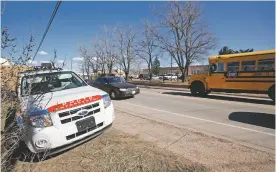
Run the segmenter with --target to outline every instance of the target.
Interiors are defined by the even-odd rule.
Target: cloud
[[[83,57],[74,57],[73,60],[76,61],[83,61]]]
[[[50,63],[50,61],[39,61],[42,63]]]
[[[29,60],[28,63],[31,64],[38,64],[38,62],[36,61]]]
[[[48,53],[44,51],[40,51],[39,53],[38,51],[38,54],[43,55],[47,55]]]
[[[57,60],[57,63],[64,63],[64,60]]]

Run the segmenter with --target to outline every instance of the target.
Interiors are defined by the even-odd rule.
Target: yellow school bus
[[[243,53],[224,55],[211,56],[209,59],[209,72],[204,74],[192,75],[189,80],[189,87],[192,95],[197,96],[205,96],[212,91],[220,92],[245,93],[263,93],[267,94],[275,102],[275,54],[276,50],[267,50],[265,51]]]

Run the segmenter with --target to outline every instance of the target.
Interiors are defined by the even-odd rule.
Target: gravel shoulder
[[[200,132],[193,131],[188,129],[179,128],[159,122],[141,117],[137,114],[133,114],[117,109],[116,118],[114,126],[117,129],[132,135],[138,136],[143,139],[154,143],[159,147],[173,152],[183,158],[195,163],[201,164],[214,171],[219,171],[217,172],[226,171],[261,172],[275,172],[275,162],[274,160],[275,154],[263,151],[221,138],[207,135]]]

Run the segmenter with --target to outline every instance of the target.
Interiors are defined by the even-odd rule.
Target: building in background
[[[94,79],[98,76],[102,74],[102,72],[100,71],[97,72],[89,74],[91,75],[89,77],[86,72],[77,72],[77,73],[82,79],[86,80],[91,79],[91,76],[93,80]],[[118,76],[125,77],[125,72],[123,70],[117,69],[112,69],[112,70],[111,74],[115,74],[113,75]]]
[[[188,76],[195,74],[206,73],[207,73],[209,69],[209,65],[196,65],[194,66],[190,66],[188,72]]]
[[[195,74],[203,73],[208,72],[208,65],[193,65],[195,66],[190,66],[188,70],[188,76]],[[160,67],[159,71],[159,75],[168,74],[181,74],[181,72],[179,68],[180,67]],[[148,69],[142,69],[142,74],[148,74]]]

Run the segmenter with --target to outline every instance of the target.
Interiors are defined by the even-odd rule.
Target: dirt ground
[[[144,141],[135,136],[128,135],[112,127],[100,136],[81,145],[75,148],[50,159],[35,163],[17,161],[14,172],[25,172],[29,171],[36,172],[71,172],[82,171],[105,172],[126,172],[124,171],[139,172],[145,171],[150,172],[164,172],[170,171],[174,172],[178,171],[185,172],[201,172],[210,171],[202,165],[196,163],[192,163],[188,160],[180,157],[167,150],[158,148],[157,146],[152,143]]]
[[[199,163],[212,170],[218,172],[275,172],[275,153],[271,152],[272,151],[267,152],[248,144],[238,142],[237,140],[227,139],[209,134],[205,132],[196,131],[189,128],[182,128],[164,123],[155,119],[149,119],[148,115],[132,114],[129,112],[120,111],[117,106],[116,114],[116,118],[114,127],[119,130],[124,131],[128,134],[133,135],[139,135],[140,138],[154,143],[159,147],[171,151],[176,154],[195,163]]]

